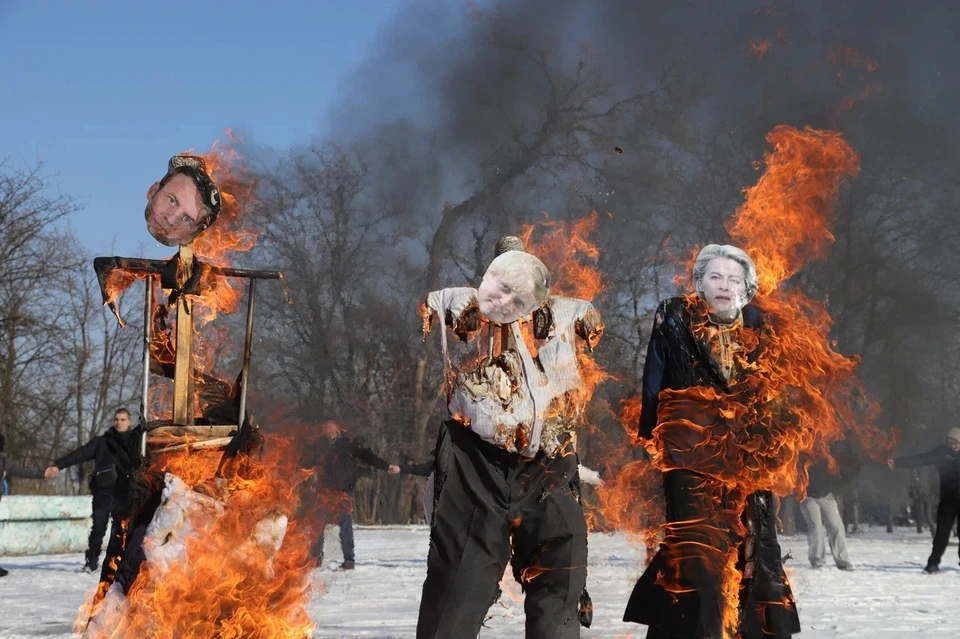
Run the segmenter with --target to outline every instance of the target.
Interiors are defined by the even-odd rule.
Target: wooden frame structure
[[[142,391],[140,411],[145,430],[141,443],[141,454],[146,455],[148,449],[154,452],[167,452],[185,449],[223,449],[243,426],[246,419],[246,403],[249,379],[256,284],[257,279],[282,279],[282,273],[278,271],[228,268],[204,265],[214,277],[234,277],[248,279],[248,288],[244,345],[237,417],[237,423],[205,425],[195,423],[194,393],[195,389],[193,295],[189,292],[178,295],[176,303],[176,345],[173,380],[174,384],[172,421],[152,422],[148,420],[148,399],[150,387],[151,342],[153,338],[152,323],[154,283],[159,279],[164,286],[181,290],[192,276],[195,263],[192,243],[180,247],[176,259],[175,282],[169,282],[171,261],[116,257],[99,257],[95,259],[95,267],[105,300],[107,279],[111,270],[120,269],[145,280],[144,309]]]

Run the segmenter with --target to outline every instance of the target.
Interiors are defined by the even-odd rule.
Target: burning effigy
[[[140,423],[128,432],[118,463],[118,479],[114,502],[114,523],[98,588],[80,612],[75,629],[86,637],[308,637],[315,627],[307,611],[313,562],[309,554],[310,532],[291,519],[298,509],[298,487],[309,475],[299,469],[297,449],[280,437],[263,437],[247,408],[256,281],[281,278],[280,272],[232,268],[226,258],[228,251],[252,247],[254,235],[245,229],[241,215],[253,194],[253,182],[232,169],[221,152],[204,156],[185,154],[171,157],[165,176],[149,188],[144,216],[150,233],[164,245],[180,247],[176,255],[167,261],[116,257],[96,258],[95,267],[105,302],[123,324],[118,304],[120,294],[136,280],[145,281],[143,377]],[[242,294],[235,282],[247,281],[246,333],[236,381],[219,379],[205,353],[202,327],[218,314],[237,311]],[[157,377],[168,384],[150,384]]]
[[[580,504],[576,428],[592,388],[580,359],[597,344],[604,330],[600,316],[588,300],[551,295],[551,273],[542,261],[528,252],[520,238],[502,238],[479,287],[448,288],[430,292],[422,309],[425,333],[437,318],[441,324],[441,347],[447,384],[449,419],[442,424],[435,452],[434,489],[427,577],[422,588],[417,637],[474,637],[499,593],[498,583],[509,561],[524,592],[527,637],[578,637],[581,621],[589,624],[585,595],[587,548],[584,515]],[[454,366],[447,330],[453,335],[476,346],[477,352]]]
[[[893,444],[873,423],[876,412],[855,376],[857,360],[835,352],[829,338],[830,319],[823,305],[784,283],[808,261],[822,256],[833,239],[828,226],[842,179],[858,172],[858,156],[837,133],[780,126],[767,136],[774,150],[766,155],[766,171],[726,228],[736,245],[703,246],[692,265],[692,293],[662,301],[657,309],[644,369],[638,438],[652,458],[652,467],[662,472],[667,511],[662,543],[631,594],[623,619],[649,625],[649,638],[718,639],[774,637],[785,638],[800,631],[796,606],[783,565],[777,534],[777,496],[793,493],[803,498],[810,465],[824,459],[835,469],[830,447],[840,440],[853,439],[877,457]]]

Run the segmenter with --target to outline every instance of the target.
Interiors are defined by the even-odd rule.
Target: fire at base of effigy
[[[297,469],[294,448],[282,439],[272,443],[271,452],[259,460],[240,458],[216,478],[217,454],[184,451],[161,460],[166,469],[158,505],[144,531],[142,541],[134,533],[128,537],[128,544],[141,544],[143,556],[134,581],[126,587],[115,581],[101,602],[82,612],[77,630],[90,638],[123,637],[311,637],[314,626],[306,607],[312,587],[310,575],[315,564],[309,555],[310,531],[292,518],[297,506],[297,488],[306,475]]]
[[[139,423],[124,442],[126,458],[114,497],[115,520],[100,585],[80,612],[75,629],[86,637],[284,637],[294,639],[311,636],[315,626],[307,612],[314,561],[309,554],[311,532],[293,517],[299,510],[298,488],[310,475],[299,468],[297,448],[279,436],[264,438],[246,408],[250,369],[256,280],[281,278],[280,272],[234,269],[225,258],[228,251],[249,249],[253,242],[242,215],[252,199],[253,181],[234,171],[221,154],[204,156],[181,155],[170,159],[167,174],[149,189],[146,216],[151,233],[182,242],[176,255],[167,261],[114,257],[94,261],[104,301],[121,319],[115,301],[137,279],[145,280],[143,381]],[[219,314],[236,311],[241,296],[230,280],[247,280],[246,330],[239,374],[234,383],[217,378],[203,339],[213,327],[198,331]],[[172,234],[163,191],[173,188],[195,209],[175,219],[177,234]],[[173,383],[157,392],[150,375],[163,376]]]
[[[778,126],[767,137],[773,148],[765,157],[766,170],[726,227],[735,246],[705,245],[688,265],[694,293],[663,300],[657,308],[644,370],[641,409],[628,405],[623,412],[651,460],[649,467],[663,473],[666,524],[659,526],[664,538],[636,585],[623,618],[683,638],[785,636],[800,632],[801,626],[777,537],[777,495],[805,496],[809,468],[823,459],[835,465],[831,452],[838,441],[852,440],[874,457],[883,458],[895,439],[878,428],[876,407],[855,376],[858,361],[834,351],[826,305],[807,297],[800,288],[785,283],[811,259],[823,257],[833,240],[829,227],[842,180],[858,173],[858,156],[839,133]],[[615,481],[601,497],[609,508],[622,510],[623,500],[617,489],[635,488],[636,466],[623,481]]]
[[[161,495],[161,503],[146,531],[143,542],[144,558],[142,569],[150,578],[136,597],[151,597],[161,585],[161,581],[171,577],[171,573],[177,573],[176,578],[192,582],[198,577],[188,558],[188,546],[203,543],[204,536],[224,514],[230,488],[222,481],[214,482],[212,488],[225,494],[209,495],[191,489],[180,477],[167,473],[164,478],[165,486]],[[274,559],[281,548],[288,526],[288,519],[285,514],[264,517],[254,524],[245,541],[236,546],[224,561],[247,567],[248,575],[268,581],[275,579]],[[139,625],[138,631],[146,631],[149,636],[159,636],[163,630],[158,627],[144,627],[131,618],[131,603],[120,585],[115,583],[109,588],[101,606],[84,632],[83,637],[130,636],[134,625]]]

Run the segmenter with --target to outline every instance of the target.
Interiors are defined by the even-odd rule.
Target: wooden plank
[[[153,449],[152,453],[156,454],[160,453],[173,452],[186,449],[198,450],[217,449],[225,449],[233,439],[229,437],[216,439],[200,441],[194,441],[170,445],[159,448]]]
[[[178,297],[176,325],[176,354],[174,380],[173,421],[180,425],[192,425],[194,421],[193,339],[192,301],[190,296],[182,295]],[[179,255],[180,263],[178,284],[182,284],[192,274],[193,258],[193,245],[191,243],[180,247]]]
[[[237,425],[196,425],[192,426],[165,426],[156,428],[148,431],[148,442],[156,440],[168,439],[171,437],[183,437],[187,436],[211,438],[224,437],[228,436],[233,432],[239,430]]]

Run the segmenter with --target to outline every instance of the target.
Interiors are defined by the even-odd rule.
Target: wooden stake
[[[194,386],[193,363],[193,330],[192,299],[186,295],[179,295],[177,303],[176,336],[176,354],[174,379],[173,422],[179,425],[192,425],[194,421]],[[182,286],[192,274],[193,260],[193,247],[191,243],[180,247],[179,256],[178,286]]]

